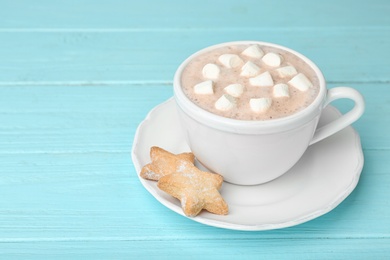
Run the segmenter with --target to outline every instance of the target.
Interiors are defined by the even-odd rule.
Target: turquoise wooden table
[[[3,0],[0,7],[0,259],[107,259],[154,258],[233,259],[237,258],[292,259],[388,259],[390,255],[390,93],[390,2],[385,0],[361,1],[229,1],[127,1],[123,0],[41,1]],[[172,96],[172,79],[177,66],[194,51],[213,44],[233,40],[256,40],[274,42],[297,50],[316,62],[327,78],[329,88],[341,85],[354,87],[364,95],[367,107],[364,116],[352,126],[360,135],[365,161],[360,180],[355,190],[335,209],[324,215],[302,224],[282,229],[250,232],[225,229],[202,224],[175,213],[157,201],[140,183],[130,155],[136,130],[150,110]],[[344,113],[351,107],[351,103],[339,101],[334,105]]]

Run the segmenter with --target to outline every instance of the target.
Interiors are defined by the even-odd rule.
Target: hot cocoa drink
[[[181,84],[184,92],[191,101],[200,107],[212,113],[225,117],[241,120],[270,120],[285,117],[300,111],[311,104],[318,94],[319,90],[319,82],[312,68],[292,53],[276,48],[254,44],[247,45],[240,44],[224,47],[220,47],[197,56],[187,64],[182,73]]]
[[[187,143],[197,160],[210,171],[221,174],[225,181],[240,185],[257,185],[273,180],[284,174],[296,164],[310,145],[318,142],[345,128],[360,117],[364,110],[364,100],[360,93],[351,88],[343,87],[326,88],[326,81],[318,67],[310,60],[298,52],[272,43],[252,41],[239,41],[210,46],[195,53],[181,63],[174,76],[173,89],[178,118]],[[324,109],[333,101],[346,98],[352,100],[355,104],[349,112],[324,125],[317,129],[318,123]]]

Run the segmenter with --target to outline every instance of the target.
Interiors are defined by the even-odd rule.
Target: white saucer
[[[239,230],[268,230],[288,227],[303,223],[329,212],[342,202],[354,189],[358,182],[363,166],[364,159],[359,136],[352,127],[348,127],[338,133],[316,144],[310,146],[299,162],[289,171],[280,178],[265,184],[254,186],[240,186],[224,182],[220,192],[225,199],[229,206],[229,214],[225,216],[216,215],[203,211],[198,216],[190,219],[208,225],[223,228]],[[149,151],[151,146],[159,146],[174,153],[189,152],[189,148],[185,142],[177,117],[174,99],[170,99],[152,110],[138,128],[134,140],[132,152],[132,159],[138,175],[142,166],[150,162]],[[179,214],[184,216],[179,201],[158,189],[155,182],[140,178],[142,185],[159,201],[165,206]],[[320,125],[340,116],[339,110],[329,105],[324,111],[320,121]]]

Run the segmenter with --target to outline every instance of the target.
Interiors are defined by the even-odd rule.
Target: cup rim
[[[212,128],[227,132],[246,134],[252,134],[275,133],[289,130],[303,125],[319,115],[322,110],[327,92],[325,79],[321,71],[315,63],[301,53],[284,46],[268,42],[258,41],[232,41],[213,45],[202,49],[192,54],[181,63],[175,73],[173,84],[175,101],[179,108],[192,118],[197,121]],[[280,49],[289,52],[298,57],[312,68],[319,81],[319,92],[317,96],[311,104],[302,110],[298,112],[288,116],[275,119],[265,120],[243,120],[224,117],[210,112],[198,106],[194,103],[186,96],[181,87],[181,75],[183,70],[192,59],[199,55],[217,48],[232,45],[250,45],[255,44]]]

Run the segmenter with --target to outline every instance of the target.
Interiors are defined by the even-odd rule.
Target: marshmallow
[[[224,89],[228,94],[234,97],[240,97],[244,90],[244,86],[240,84],[231,84],[224,88]]]
[[[267,111],[270,107],[272,103],[272,99],[270,98],[254,98],[250,99],[250,106],[252,110],[253,111],[257,113],[261,113]]]
[[[225,67],[230,68],[235,68],[242,65],[243,63],[243,61],[238,55],[234,54],[224,54],[219,57],[219,60]]]
[[[313,85],[311,82],[304,74],[300,73],[299,73],[288,82],[291,85],[301,91],[306,91],[310,88],[314,86]]]
[[[257,45],[251,45],[242,52],[243,55],[254,58],[259,58],[263,57],[264,53],[261,48]]]
[[[262,60],[266,65],[273,67],[277,67],[281,65],[282,59],[280,55],[272,52],[268,53],[262,58]]]
[[[241,76],[250,77],[256,76],[259,73],[260,69],[257,65],[250,61],[249,61],[245,63],[241,69]]]
[[[288,85],[281,83],[280,84],[276,84],[273,89],[273,93],[274,97],[289,97],[289,89]]]
[[[227,94],[224,94],[217,100],[215,104],[215,108],[221,111],[227,111],[235,107],[236,106],[236,102],[234,98],[234,97],[231,96]]]
[[[202,82],[195,85],[194,88],[194,93],[204,95],[212,94],[214,93],[213,88],[213,82],[211,80],[207,80],[207,81]]]
[[[287,77],[291,77],[297,74],[297,70],[294,68],[296,67],[294,67],[290,65],[291,66],[287,66],[276,69],[276,70],[280,77],[284,78]]]
[[[267,71],[261,74],[256,77],[252,78],[249,79],[250,84],[254,86],[265,87],[269,86],[273,86],[274,83],[271,74]]]
[[[210,64],[206,64],[203,68],[202,73],[205,78],[212,79],[218,79],[220,71],[220,69],[216,64],[208,63]]]

